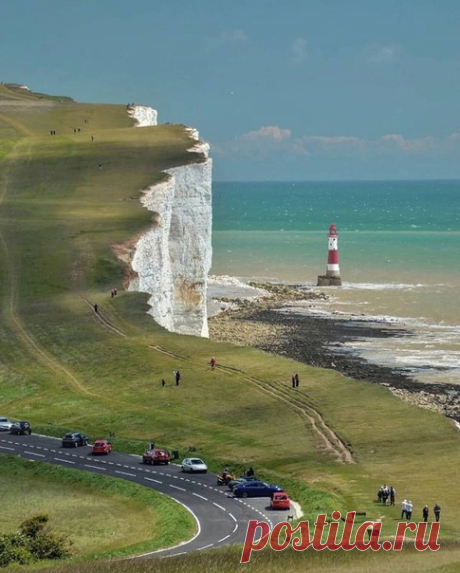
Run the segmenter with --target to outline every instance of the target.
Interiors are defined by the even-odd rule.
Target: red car
[[[270,504],[271,509],[276,510],[274,509],[290,510],[290,501],[289,497],[286,492],[275,492],[272,497]]]
[[[107,454],[107,455],[112,451],[112,447],[111,443],[107,440],[103,439],[100,439],[95,441],[93,446],[92,447],[92,453],[93,455],[98,454]]]
[[[158,448],[148,450],[148,451],[143,454],[142,460],[144,464],[149,464],[153,465],[160,464],[168,465],[170,460],[170,456],[168,451],[164,449]]]

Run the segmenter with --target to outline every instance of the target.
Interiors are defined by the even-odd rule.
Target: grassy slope
[[[121,292],[123,269],[109,247],[127,240],[150,223],[150,215],[138,205],[139,190],[161,178],[160,170],[191,159],[183,127],[170,125],[134,130],[124,107],[51,102],[44,107],[26,107],[36,96],[16,96],[1,86],[0,91],[0,140],[8,152],[0,164],[0,247],[2,316],[0,326],[2,357],[0,368],[2,414],[25,418],[59,435],[65,429],[80,428],[97,438],[115,430],[119,448],[130,447],[140,452],[143,444],[151,439],[184,452],[192,445],[217,468],[223,463],[239,469],[251,462],[264,476],[290,485],[290,489],[302,502],[309,518],[321,510],[366,510],[371,518],[383,517],[386,535],[394,534],[398,508],[381,508],[373,503],[378,486],[384,482],[395,484],[399,501],[404,495],[412,499],[416,519],[423,505],[439,502],[444,509],[442,536],[456,538],[459,532],[460,496],[453,487],[457,478],[458,436],[448,420],[402,403],[384,389],[344,378],[331,371],[315,369],[256,351],[167,333],[145,315],[146,295]],[[315,408],[353,451],[356,464],[338,464],[308,421],[292,404],[296,401],[288,382],[293,371],[298,371],[302,379],[298,403]],[[207,365],[210,355],[216,355],[220,365],[235,369],[210,371]],[[178,367],[183,374],[180,388],[172,385],[172,371]],[[90,304],[97,302],[103,317],[117,332],[96,317]],[[19,97],[21,106],[2,105],[2,97]],[[304,485],[328,491],[331,495],[314,494]],[[120,295],[112,300],[109,293],[112,286],[119,286]],[[169,383],[163,391],[158,383],[163,377]],[[49,137],[49,129],[56,129],[57,136]],[[73,134],[73,127],[81,127],[81,133]]]
[[[38,462],[33,463],[11,456],[3,457],[0,466],[0,494],[2,501],[2,518],[0,524],[0,534],[17,531],[20,523],[34,515],[44,513],[50,516],[50,526],[54,531],[67,536],[72,542],[72,552],[74,556],[102,554],[117,557],[126,553],[154,551],[165,546],[173,546],[188,538],[196,528],[193,517],[179,505],[154,491],[123,480],[71,470]]]

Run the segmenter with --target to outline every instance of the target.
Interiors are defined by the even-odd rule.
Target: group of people
[[[395,499],[396,491],[393,486],[388,486],[387,484],[383,484],[378,491],[377,497],[379,502],[383,503],[383,505],[387,505],[388,500],[390,500],[390,505],[395,506]]]
[[[405,519],[408,521],[410,521],[412,517],[412,512],[413,508],[412,501],[404,499],[401,504],[401,519]],[[436,503],[433,509],[433,512],[435,516],[435,521],[438,522],[440,521],[441,507]],[[428,522],[429,514],[429,509],[427,505],[425,505],[422,510],[422,516],[424,522]]]
[[[111,288],[111,298],[115,297],[116,295],[117,297],[118,292],[117,288],[113,288],[112,290]]]

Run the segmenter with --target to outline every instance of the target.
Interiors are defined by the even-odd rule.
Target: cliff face
[[[149,312],[156,321],[170,331],[207,337],[208,333],[206,301],[207,277],[211,265],[212,249],[211,244],[212,216],[211,203],[212,161],[208,156],[209,146],[198,141],[198,133],[194,129],[188,132],[198,142],[189,149],[204,156],[204,162],[190,164],[166,170],[168,179],[145,190],[140,202],[154,214],[154,226],[137,241],[131,263],[132,269],[138,274],[130,282],[129,289],[149,293]]]

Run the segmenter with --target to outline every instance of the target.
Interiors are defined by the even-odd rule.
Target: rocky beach
[[[392,324],[378,324],[361,319],[349,319],[318,316],[314,311],[315,302],[327,300],[328,294],[299,285],[286,285],[250,282],[246,285],[233,284],[221,289],[216,288],[217,281],[213,282],[212,298],[213,310],[210,314],[209,327],[210,339],[255,347],[264,351],[288,357],[312,366],[333,369],[348,377],[384,386],[401,399],[423,408],[429,409],[454,419],[460,418],[460,388],[451,384],[430,384],[418,381],[409,371],[371,363],[359,357],[346,347],[346,343],[358,339],[396,338],[404,336],[410,336],[410,332]]]

